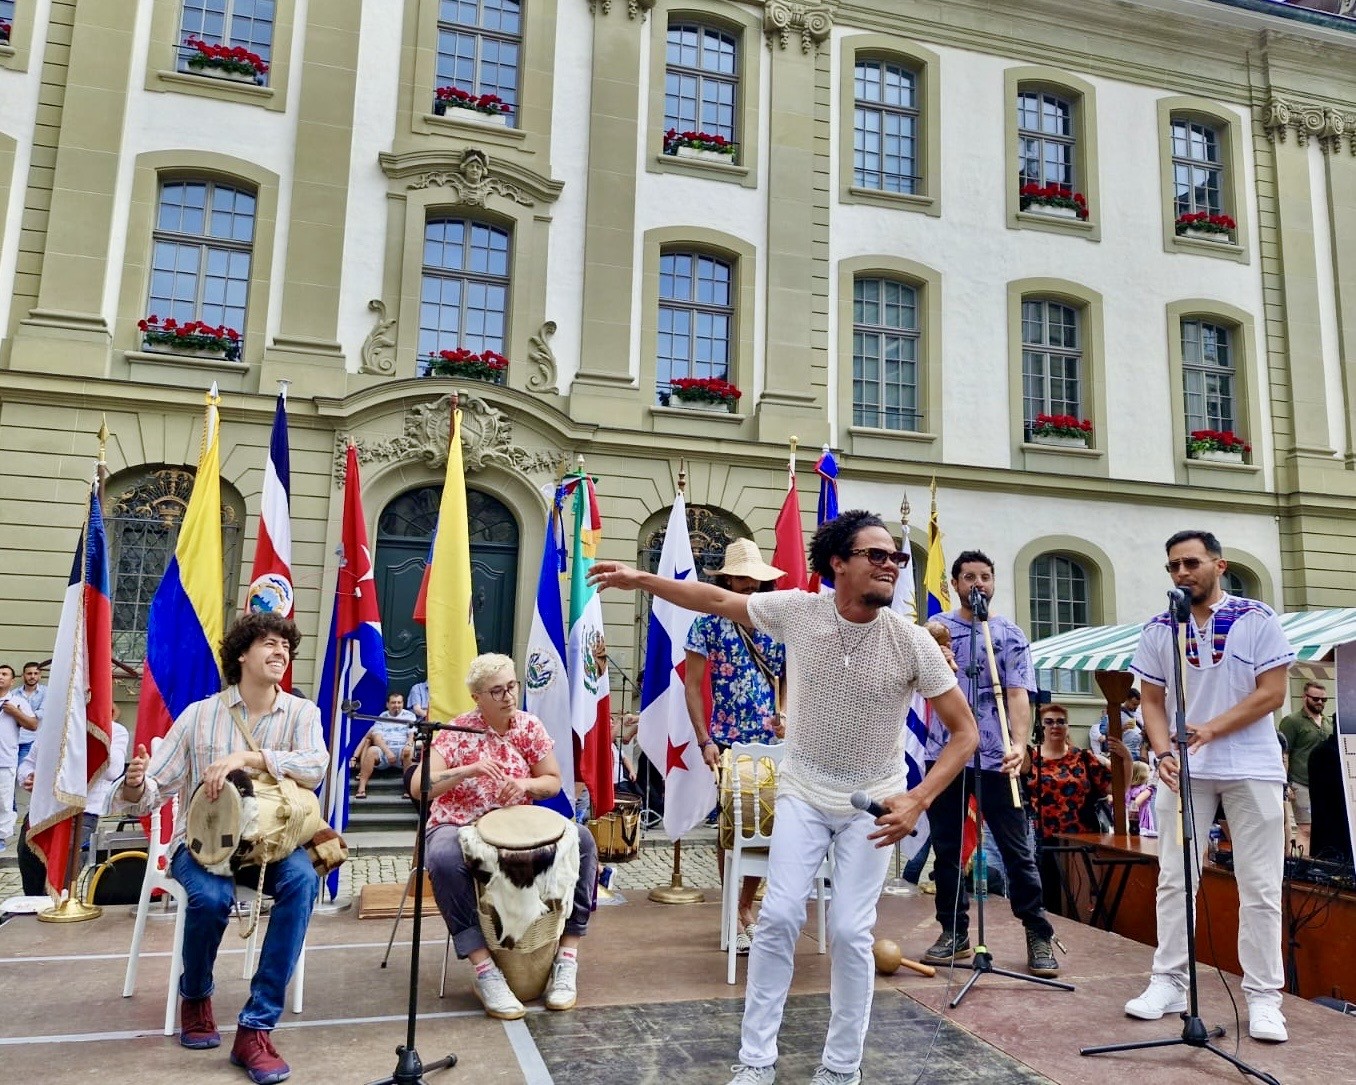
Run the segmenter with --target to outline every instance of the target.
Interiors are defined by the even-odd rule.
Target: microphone
[[[1184,589],[1175,587],[1168,590],[1167,595],[1170,604],[1169,608],[1175,620],[1184,621],[1190,610],[1190,594]]]
[[[969,597],[969,603],[970,609],[976,618],[981,621],[987,621],[989,614],[989,600],[980,587],[976,586],[971,589]]]
[[[851,805],[857,809],[868,813],[877,818],[884,816],[889,812],[884,806],[870,799],[866,792],[858,790],[850,796]]]

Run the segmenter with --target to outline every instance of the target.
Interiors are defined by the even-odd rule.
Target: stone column
[[[638,426],[647,399],[638,394],[630,358],[631,330],[636,316],[631,308],[635,269],[636,152],[640,130],[640,61],[645,41],[644,22],[654,0],[591,0],[590,7],[594,17],[587,195],[585,209],[584,282],[580,366],[570,390],[571,414],[576,420],[626,426]]]
[[[333,393],[345,381],[343,351],[338,339],[339,302],[348,197],[361,0],[328,0],[310,5],[305,26],[286,260],[274,265],[284,275],[279,330],[264,355],[260,376],[260,389],[271,393],[274,378],[292,379],[294,393],[304,396]]]

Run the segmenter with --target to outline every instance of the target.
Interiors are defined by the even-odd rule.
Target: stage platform
[[[702,906],[653,905],[635,890],[627,903],[596,912],[581,957],[579,1008],[552,1014],[533,1005],[525,1021],[506,1023],[486,1019],[470,990],[469,967],[453,960],[445,999],[437,996],[445,932],[436,914],[425,928],[418,1051],[429,1062],[455,1051],[459,1065],[430,1076],[430,1083],[724,1085],[737,1054],[744,962],[735,988],[725,984],[725,958],[718,948],[719,901],[712,890]],[[1062,977],[1078,985],[1073,994],[986,975],[955,1011],[944,1007],[970,972],[941,970],[933,980],[907,971],[879,980],[863,1071],[869,1084],[1061,1082],[1140,1078],[1164,1085],[1240,1080],[1228,1064],[1209,1053],[1180,1048],[1091,1059],[1078,1056],[1080,1045],[1161,1038],[1181,1031],[1176,1017],[1153,1023],[1128,1020],[1121,1008],[1145,983],[1151,950],[1114,934],[1056,918],[1058,934],[1069,948]],[[90,924],[48,925],[24,916],[0,926],[0,988],[7,994],[0,1024],[0,1081],[140,1081],[245,1082],[246,1076],[226,1061],[234,1019],[246,995],[242,939],[229,930],[218,962],[215,1004],[225,1046],[212,1052],[187,1051],[161,1033],[172,921],[151,919],[136,996],[120,997],[132,922],[129,908],[115,908]],[[395,1069],[394,1047],[404,1039],[410,923],[403,922],[389,969],[379,969],[390,921],[360,920],[354,910],[315,917],[309,936],[304,1013],[285,1012],[275,1039],[297,1082],[369,1082]],[[1268,1046],[1246,1038],[1246,1007],[1236,978],[1229,980],[1243,1027],[1238,1054],[1288,1085],[1329,1084],[1343,1077],[1356,1036],[1356,1019],[1286,996],[1291,1042]],[[828,958],[817,953],[811,924],[799,945],[796,977],[781,1038],[778,1083],[806,1083],[818,1060],[827,1020]],[[877,931],[917,958],[935,935],[932,896],[883,897]],[[990,946],[1000,967],[1023,969],[1023,934],[1002,899],[990,906]],[[1203,1016],[1229,1030],[1223,1042],[1232,1051],[1238,1034],[1229,995],[1213,968],[1202,971]]]

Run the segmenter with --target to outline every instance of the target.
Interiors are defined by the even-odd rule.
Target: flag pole
[[[681,856],[682,842],[681,838],[673,842],[673,854],[670,886],[653,888],[647,896],[650,901],[663,904],[682,905],[705,903],[704,893],[698,888],[684,886],[681,868]],[[687,477],[685,459],[680,459],[677,487],[678,492],[685,496]]]

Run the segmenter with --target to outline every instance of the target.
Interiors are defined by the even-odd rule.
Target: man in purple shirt
[[[973,706],[980,733],[981,809],[985,830],[995,842],[1007,873],[1009,901],[1014,915],[1025,925],[1029,971],[1036,976],[1054,977],[1060,968],[1053,952],[1053,929],[1044,911],[1042,889],[1032,850],[1025,809],[1013,802],[1010,778],[1019,771],[1030,733],[1030,694],[1037,690],[1027,638],[1013,621],[990,612],[988,624],[1002,690],[994,689],[982,629],[975,640],[979,663],[975,695],[971,697],[970,658],[971,593],[976,588],[991,602],[994,590],[994,565],[984,552],[973,550],[960,553],[951,566],[951,588],[960,608],[935,618],[949,629],[962,691]],[[923,959],[934,965],[970,957],[968,897],[963,886],[960,860],[964,819],[975,782],[973,767],[969,767],[937,797],[928,814],[935,855],[936,915],[943,931]],[[927,761],[934,764],[950,735],[935,728],[929,735]],[[1004,696],[1011,740],[1009,752],[1005,754],[995,694]]]

